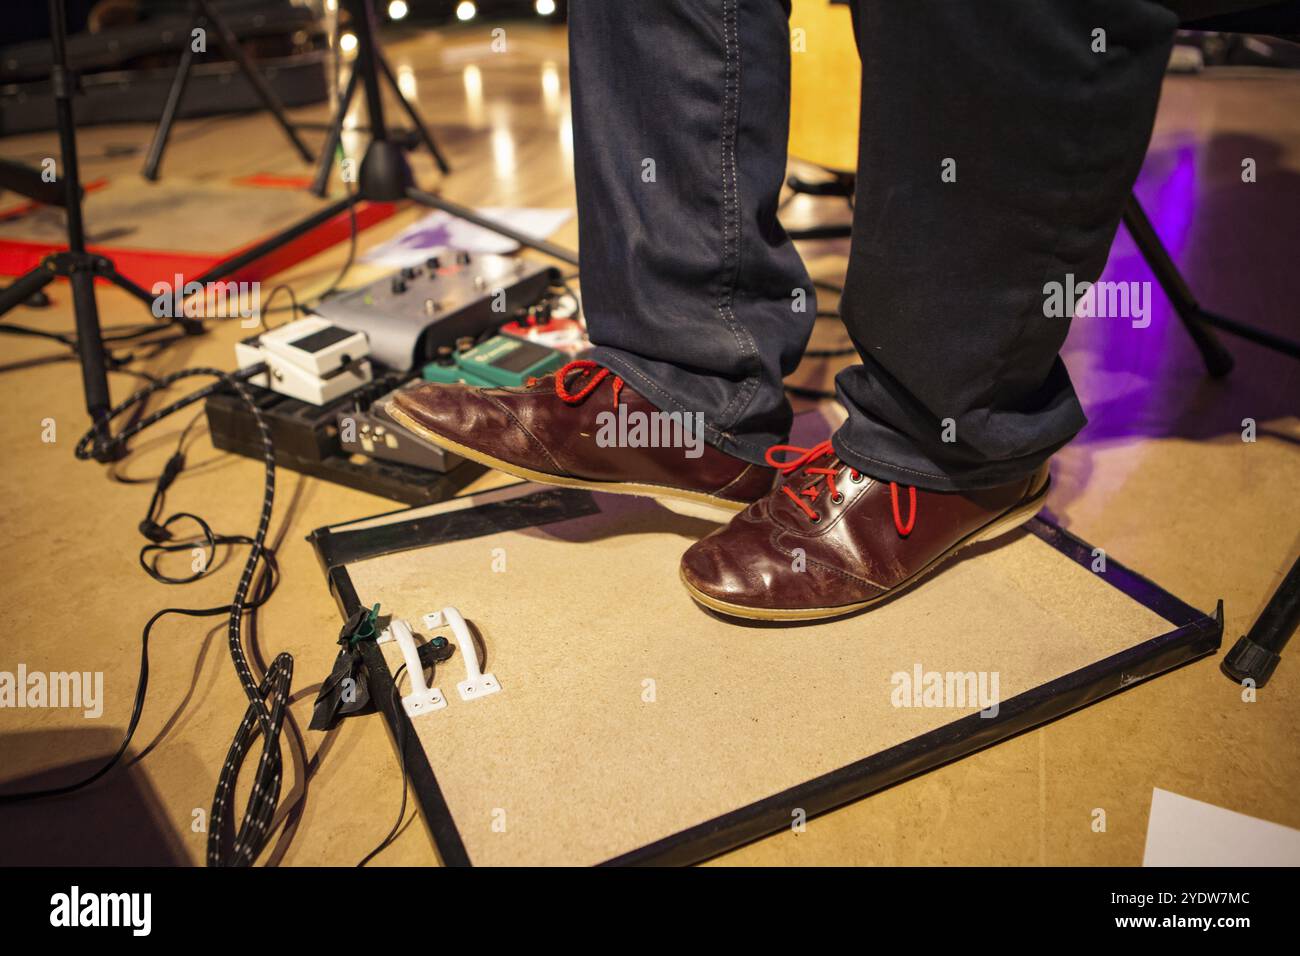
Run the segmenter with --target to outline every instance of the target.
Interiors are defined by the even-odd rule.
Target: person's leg
[[[1048,283],[1071,287],[1099,275],[1146,148],[1176,17],[1148,0],[856,0],[855,18],[864,74],[859,173],[850,266],[841,312],[863,362],[836,377],[848,417],[831,442],[809,449],[785,449],[783,486],[686,551],[681,564],[682,579],[695,600],[719,612],[757,619],[804,620],[834,616],[869,606],[913,584],[959,550],[1022,525],[1040,509],[1048,491],[1047,460],[1085,421],[1058,354],[1069,320],[1045,305]]]
[[[800,258],[775,217],[785,169],[788,131],[790,40],[786,0],[572,0],[569,16],[573,116],[583,301],[596,358],[664,410],[703,413],[707,441],[746,460],[761,464],[767,447],[786,438],[792,417],[782,381],[798,365],[815,317],[814,291]]]
[[[633,494],[683,498],[735,512],[771,489],[775,472],[763,462],[766,448],[786,437],[792,417],[782,381],[795,368],[810,332],[816,308],[810,281],[792,244],[777,222],[776,209],[785,166],[789,97],[788,4],[782,0],[572,0],[569,25],[582,293],[594,355],[520,389],[475,389],[435,384],[399,393],[388,409],[404,426],[467,458],[529,480]]]
[[[1147,145],[1177,17],[1150,0],[985,0],[981,2],[856,0],[855,23],[863,65],[860,155],[851,258],[841,313],[863,360],[836,378],[849,418],[833,439],[840,457],[874,477],[936,490],[986,488],[1026,476],[1074,436],[1086,421],[1058,353],[1070,319],[1045,315],[1045,284],[1094,281],[1103,266]]]

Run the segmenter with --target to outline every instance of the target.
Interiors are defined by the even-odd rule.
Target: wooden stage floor
[[[1016,739],[721,858],[722,864],[1140,864],[1152,791],[1158,788],[1300,828],[1299,648],[1293,648],[1257,702],[1247,702],[1211,661],[1203,661]],[[1052,518],[1198,608],[1226,601],[1225,649],[1247,628],[1300,549],[1300,379],[1295,362],[1225,336],[1239,366],[1226,382],[1210,382],[1158,292],[1151,336],[1121,336],[1103,322],[1076,322],[1064,354],[1092,419],[1088,429],[1055,459]],[[0,669],[103,671],[106,701],[98,721],[60,710],[0,710],[0,745],[5,783],[65,780],[114,750],[130,713],[143,621],[162,606],[214,606],[228,601],[242,553],[202,583],[173,589],[151,581],[137,566],[138,524],[188,415],[152,429],[127,461],[111,469],[74,460],[71,449],[85,426],[78,369],[49,344],[5,335],[0,378],[0,525],[5,635]],[[1203,302],[1221,312],[1296,337],[1300,240],[1300,75],[1227,70],[1168,79],[1140,193]],[[203,861],[205,835],[192,824],[210,805],[215,779],[246,703],[228,661],[223,621],[168,617],[153,632],[149,694],[128,767],[84,794],[5,809],[0,862],[196,863]],[[296,658],[284,806],[264,864],[354,864],[392,826],[399,800],[399,765],[380,718],[350,720],[328,736],[306,730],[318,681],[329,672],[340,622],[305,534],[314,528],[392,509],[389,501],[281,471],[273,526],[284,581],[252,633],[253,657],[264,664],[283,649]],[[566,41],[562,29],[511,25],[508,53],[492,53],[488,25],[392,39],[389,57],[455,165],[441,182],[426,155],[413,158],[418,181],[465,205],[573,206]],[[307,174],[270,119],[257,115],[181,122],[162,171],[169,180]],[[168,494],[167,510],[196,510],[224,534],[252,531],[262,487],[259,464],[213,451],[199,422],[188,469]],[[85,177],[136,177],[150,126],[88,128],[79,135]],[[154,375],[202,363],[229,368],[240,329],[231,325],[139,363]],[[345,256],[341,245],[278,276],[305,298],[329,285]],[[429,864],[436,855],[408,804],[408,824],[376,864]],[[19,309],[11,319],[54,331],[73,327],[68,288],[57,283],[49,310]],[[838,282],[845,262],[844,243],[817,243],[804,249],[816,276]],[[106,327],[144,319],[138,304],[111,288],[98,298]],[[4,155],[37,163],[55,148],[50,134],[4,140]],[[363,250],[413,221],[422,211],[409,209],[362,234]],[[794,382],[826,387],[839,364],[808,360]],[[802,198],[788,207],[789,224],[835,207]],[[822,321],[812,347],[842,344],[843,330]],[[1136,252],[1121,233],[1111,268],[1131,268]],[[553,593],[562,614],[563,573],[531,585]],[[1258,182],[1240,183],[1242,158],[1258,160]],[[137,378],[112,375],[115,398],[137,387]],[[1257,442],[1240,439],[1246,417],[1257,422]],[[347,276],[351,285],[378,273],[360,265]],[[301,120],[324,120],[324,106],[294,113]],[[576,248],[572,221],[553,238]],[[1094,809],[1105,809],[1107,830],[1093,832]],[[55,443],[41,440],[48,419],[58,427]],[[664,587],[676,587],[676,569],[663,568]]]

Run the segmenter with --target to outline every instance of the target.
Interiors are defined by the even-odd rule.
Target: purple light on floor
[[[1090,421],[1082,437],[1086,440],[1098,440],[1145,433],[1157,411],[1168,399],[1161,384],[1162,370],[1186,352],[1195,357],[1185,331],[1133,239],[1121,223],[1101,280],[1110,282],[1147,283],[1148,326],[1135,328],[1129,318],[1075,318],[1071,333],[1072,346],[1064,356],[1076,374],[1076,383]],[[1179,265],[1193,235],[1198,174],[1196,145],[1188,143],[1148,154],[1134,191],[1171,258]],[[1115,392],[1120,382],[1127,382],[1119,395]],[[1071,351],[1079,358],[1070,361]]]

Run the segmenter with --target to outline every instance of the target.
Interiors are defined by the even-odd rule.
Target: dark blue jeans
[[[1086,421],[1059,353],[1069,319],[1045,315],[1045,284],[1098,278],[1145,152],[1177,18],[1161,4],[1141,0],[854,0],[854,26],[863,63],[859,164],[850,260],[840,314],[862,361],[836,376],[837,393],[849,416],[832,440],[841,458],[868,475],[941,491],[988,487],[1026,476],[1075,435]],[[772,0],[571,0],[570,45],[582,288],[595,357],[664,409],[704,413],[707,441],[744,459],[761,463],[767,446],[785,441],[793,416],[782,386],[806,347],[815,316],[813,284],[776,216],[788,135],[790,47],[788,2]],[[1093,52],[1097,28],[1105,30],[1106,53]]]

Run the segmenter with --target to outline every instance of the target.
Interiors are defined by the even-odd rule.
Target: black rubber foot
[[[1256,688],[1261,688],[1267,683],[1280,660],[1280,655],[1261,646],[1243,636],[1236,643],[1222,661],[1221,668],[1226,675],[1239,683],[1249,679],[1253,681]]]

